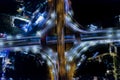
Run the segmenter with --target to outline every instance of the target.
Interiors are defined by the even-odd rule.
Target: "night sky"
[[[0,0],[0,13],[4,13],[11,14],[15,13],[17,8],[17,2],[16,4],[15,0]]]
[[[95,23],[99,25],[102,25],[104,27],[113,27],[115,26],[114,21],[115,23],[115,19],[114,17],[119,14],[120,14],[120,7],[119,3],[120,5],[120,0],[72,0],[72,5],[74,12],[74,16],[75,18],[80,24],[85,25],[93,23]]]

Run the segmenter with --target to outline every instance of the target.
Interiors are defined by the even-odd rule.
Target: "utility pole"
[[[109,49],[110,53],[109,51],[111,57],[113,58],[113,72],[114,80],[118,80],[118,79],[117,75],[118,77],[117,70],[117,63],[116,65],[117,59],[117,47],[111,43]],[[113,53],[112,49],[113,47],[114,51]]]

